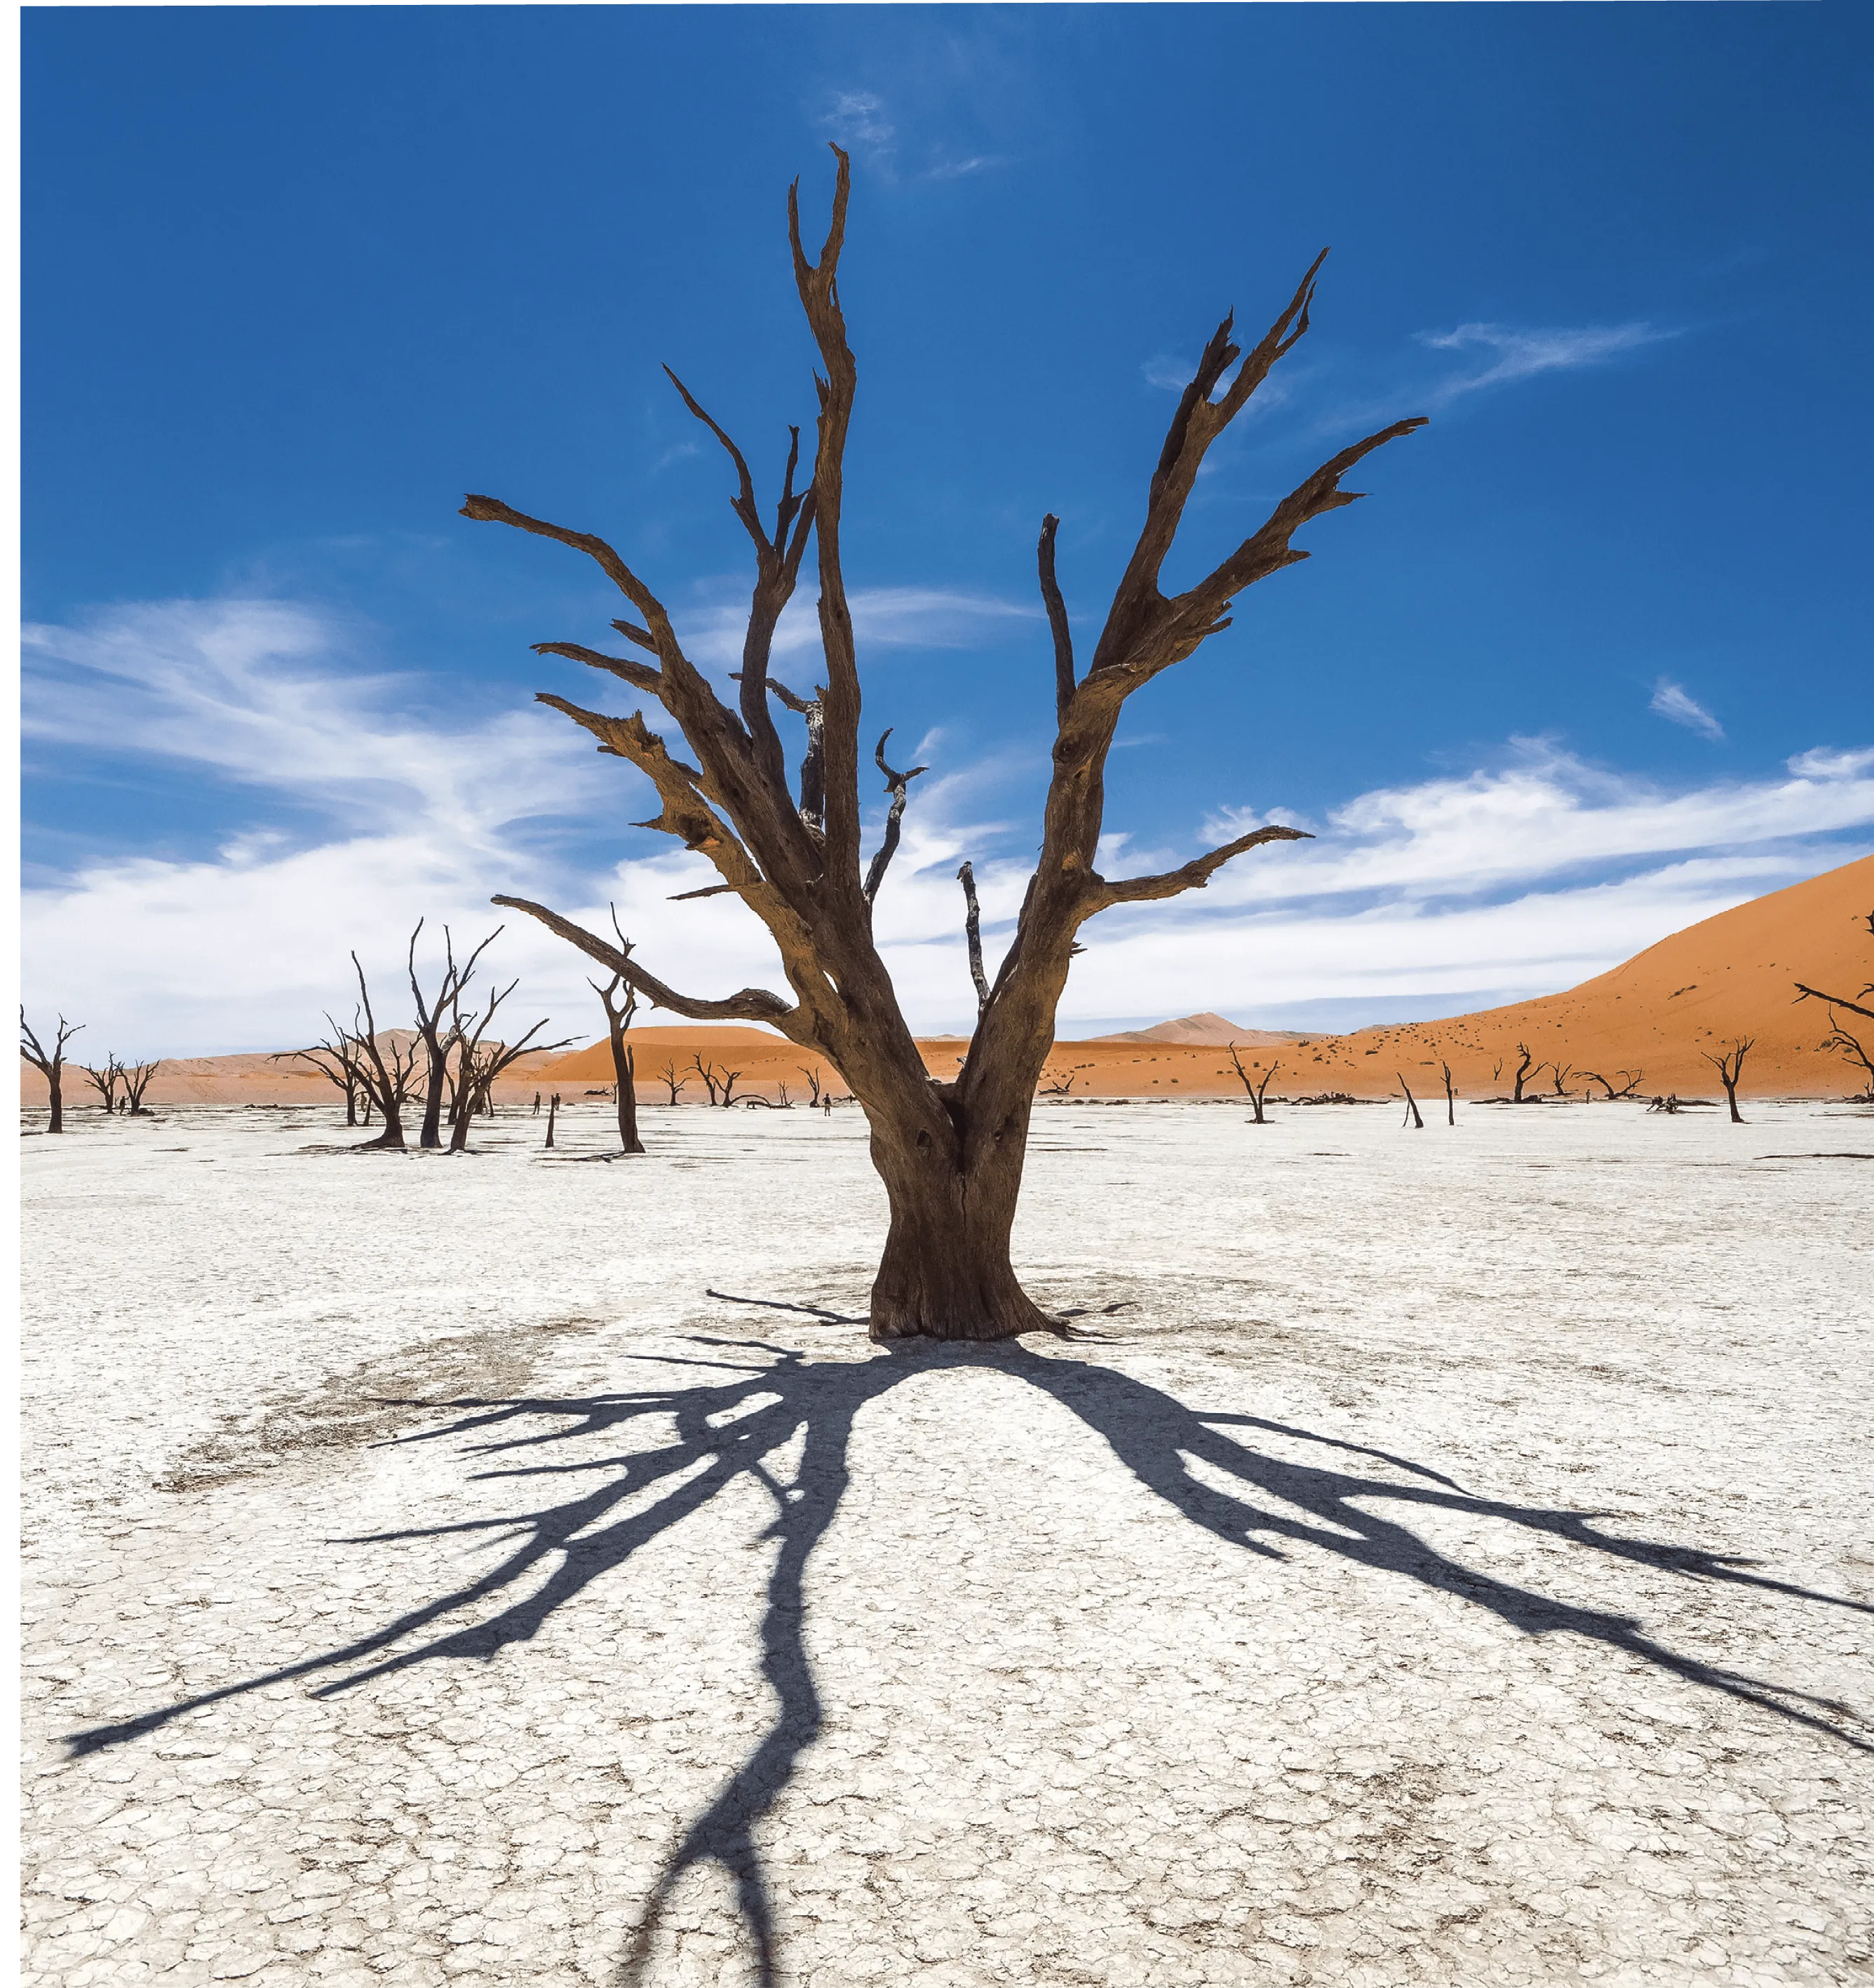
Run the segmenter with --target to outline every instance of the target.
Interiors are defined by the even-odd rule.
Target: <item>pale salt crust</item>
[[[1258,1129],[1238,1107],[1041,1109],[1016,1259],[1045,1302],[1091,1311],[1099,1337],[981,1353],[876,1353],[857,1324],[883,1218],[858,1113],[646,1111],[649,1158],[605,1164],[603,1113],[582,1107],[546,1156],[536,1120],[501,1119],[476,1158],[350,1156],[326,1112],[186,1109],[26,1141],[26,1980],[34,1983],[1832,1983],[1870,1976],[1869,1364],[1870,1161],[1874,1118],[1842,1107],[1751,1106],[1749,1126],[1618,1107],[1468,1111],[1411,1132],[1388,1107],[1290,1109]]]

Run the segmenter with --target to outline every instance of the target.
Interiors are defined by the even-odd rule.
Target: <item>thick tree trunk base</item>
[[[876,1343],[922,1337],[949,1342],[991,1342],[1037,1330],[1058,1331],[1059,1325],[1040,1309],[1022,1289],[1010,1262],[1008,1219],[972,1223],[952,1196],[943,1195],[913,1208],[895,1195],[891,1226],[871,1293],[868,1337]]]

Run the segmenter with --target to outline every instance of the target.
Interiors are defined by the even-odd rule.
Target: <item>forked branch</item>
[[[864,886],[864,895],[868,905],[874,901],[885,873],[900,843],[901,819],[906,806],[908,783],[929,769],[922,765],[901,773],[893,769],[884,757],[884,748],[893,728],[888,728],[875,748],[875,762],[885,777],[887,790],[892,796],[883,841],[869,868]]]

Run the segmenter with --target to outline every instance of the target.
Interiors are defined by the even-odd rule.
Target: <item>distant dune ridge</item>
[[[1874,975],[1874,939],[1866,924],[1874,905],[1874,855],[1718,915],[1666,938],[1620,966],[1565,992],[1439,1021],[1377,1026],[1345,1036],[1243,1028],[1209,1012],[1104,1038],[1057,1043],[1043,1082],[1071,1096],[1196,1097],[1241,1094],[1224,1050],[1233,1042],[1250,1070],[1279,1064],[1270,1097],[1339,1091],[1372,1098],[1394,1094],[1400,1076],[1421,1096],[1441,1094],[1445,1062],[1461,1097],[1507,1092],[1524,1043],[1542,1070],[1525,1087],[1552,1097],[1558,1067],[1568,1095],[1600,1094],[1588,1071],[1621,1083],[1621,1071],[1641,1073],[1641,1094],[1718,1095],[1717,1073],[1703,1057],[1742,1036],[1754,1038],[1740,1088],[1746,1096],[1842,1097],[1859,1090],[1862,1075],[1840,1054],[1822,1048],[1830,1022],[1820,1002],[1795,1000],[1796,981],[1853,998]],[[700,1104],[705,1094],[692,1059],[742,1073],[736,1089],[776,1099],[783,1083],[796,1102],[808,1094],[808,1069],[837,1097],[845,1087],[824,1060],[759,1027],[678,1025],[634,1029],[640,1098],[663,1101],[662,1070],[689,1077],[681,1101]],[[147,1103],[337,1101],[337,1092],[306,1066],[249,1054],[167,1061],[148,1089]],[[571,1097],[612,1081],[610,1050],[604,1041],[568,1055],[529,1057],[496,1093],[507,1101],[556,1087]],[[935,1036],[920,1040],[927,1069],[936,1077],[953,1076],[968,1046],[966,1037]],[[66,1083],[66,1107],[83,1111],[96,1097],[76,1068]],[[22,1067],[22,1101],[43,1104],[44,1080]],[[1874,1022],[1862,1036],[1874,1049]]]

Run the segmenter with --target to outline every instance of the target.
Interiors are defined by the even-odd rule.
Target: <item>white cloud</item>
[[[1649,707],[1651,711],[1672,722],[1696,732],[1710,741],[1720,741],[1724,737],[1723,729],[1713,713],[1692,698],[1682,687],[1663,676],[1656,681]]]
[[[926,648],[964,648],[978,646],[1000,625],[1041,620],[1045,611],[1038,606],[935,588],[889,587],[854,590],[849,597],[855,637],[862,650],[912,646]],[[745,600],[673,615],[686,651],[699,664],[739,668],[748,610]],[[797,594],[778,624],[771,653],[778,665],[805,653],[817,660],[820,654],[817,606],[806,594]]]
[[[1433,388],[1428,405],[1445,405],[1466,394],[1556,371],[1578,370],[1604,363],[1620,353],[1678,335],[1642,322],[1607,326],[1521,330],[1494,323],[1473,322],[1459,325],[1449,332],[1417,333],[1419,342],[1433,350],[1486,354],[1486,363],[1451,376]]]
[[[1155,388],[1180,394],[1195,377],[1196,368],[1194,363],[1188,359],[1162,353],[1154,355],[1144,362],[1141,370],[1146,383]]]
[[[131,853],[96,858],[24,897],[27,1002],[91,1023],[88,1041],[129,1054],[279,1046],[316,1030],[323,1009],[346,1001],[347,951],[354,944],[388,991],[417,916],[479,936],[505,919],[501,970],[522,975],[525,1019],[552,1013],[554,1034],[598,1033],[580,959],[529,921],[488,906],[496,890],[540,898],[603,928],[608,898],[651,969],[699,994],[783,983],[767,935],[733,898],[668,901],[714,876],[702,858],[669,850],[607,870],[574,864],[543,842],[541,820],[558,813],[618,823],[650,812],[637,776],[554,716],[526,708],[448,725],[411,716],[408,683],[343,673],[340,633],[306,610],[272,603],[215,603],[122,610],[78,628],[34,631],[28,689],[32,735],[44,742],[151,755],[324,811],[340,826],[324,840],[286,842],[268,823],[186,861]],[[1590,767],[1542,742],[1521,742],[1507,767],[1368,792],[1311,823],[1319,839],[1259,850],[1183,898],[1111,913],[1087,928],[1062,1021],[1214,1009],[1233,1013],[1325,999],[1510,996],[1572,985],[1700,917],[1863,853],[1874,818],[1874,749],[1818,749],[1791,759],[1787,776],[1674,790]],[[915,787],[901,848],[878,903],[878,934],[915,1026],[961,1029],[975,1011],[962,943],[959,862],[975,863],[991,972],[1011,935],[1033,859],[1033,819],[1003,819],[995,798],[1033,767],[1014,759],[935,770]],[[1192,850],[1146,848],[1121,823],[1103,839],[1100,861],[1116,875],[1167,868]],[[1290,810],[1221,809],[1203,831],[1209,844]],[[884,796],[868,793],[868,847],[876,845]]]
[[[830,106],[819,121],[842,146],[848,149],[861,145],[876,148],[888,145],[895,135],[895,127],[888,120],[885,101],[874,93],[861,91],[835,92]]]

